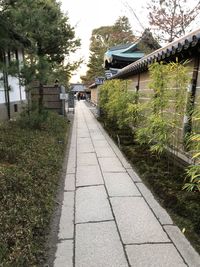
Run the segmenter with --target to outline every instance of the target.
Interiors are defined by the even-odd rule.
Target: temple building
[[[104,64],[105,74],[106,78],[109,78],[118,73],[119,70],[142,58],[147,54],[161,47],[153,37],[151,33],[148,29],[146,29],[140,38],[135,43],[129,44],[118,45],[110,48],[106,52],[104,56]]]

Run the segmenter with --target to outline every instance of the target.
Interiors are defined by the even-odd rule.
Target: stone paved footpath
[[[65,182],[64,196],[59,227],[57,249],[54,262],[54,267],[124,267],[132,266],[137,267],[182,267],[186,266],[195,267],[200,267],[200,257],[191,246],[179,229],[173,223],[166,211],[157,202],[127,161],[118,148],[106,133],[83,101],[78,101],[76,107]]]

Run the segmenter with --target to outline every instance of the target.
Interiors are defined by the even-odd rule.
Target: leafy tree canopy
[[[200,1],[196,1],[196,3],[191,1],[181,0],[151,0],[148,5],[149,15],[149,20],[150,24],[157,34],[159,39],[165,42],[171,42],[176,38],[181,36],[185,34],[186,30],[190,30],[190,26],[194,24],[195,20],[199,17],[200,5]]]
[[[80,41],[75,38],[74,28],[69,25],[68,17],[63,14],[60,7],[60,4],[53,0],[17,0],[19,1],[11,0],[9,1],[1,1],[0,4],[2,11],[1,17],[6,18],[6,25],[24,37],[30,40],[31,46],[26,52],[27,61],[30,68],[35,68],[35,73],[40,73],[39,78],[46,76],[53,68],[59,69],[62,65],[64,68],[64,62],[65,56],[74,51],[80,46]],[[44,73],[45,68],[41,69],[40,67],[44,66],[44,60],[49,66],[45,69],[49,72]]]

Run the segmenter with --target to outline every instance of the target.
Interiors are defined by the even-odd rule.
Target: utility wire
[[[137,15],[133,9],[128,3],[127,1],[123,3],[125,7],[129,9],[129,10],[134,16],[138,22],[140,26],[144,31],[145,29],[145,28],[139,19]]]

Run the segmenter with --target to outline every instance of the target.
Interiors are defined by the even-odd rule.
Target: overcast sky
[[[117,18],[124,15],[128,17],[133,29],[134,34],[138,34],[143,31],[141,27],[134,16],[127,6],[126,3],[133,9],[139,18],[145,28],[148,25],[147,18],[146,4],[148,0],[99,0],[62,0],[62,10],[68,15],[71,26],[75,27],[76,36],[81,39],[81,49],[77,51],[73,57],[77,59],[77,58],[82,57],[85,62],[77,72],[77,74],[72,77],[71,82],[76,82],[80,81],[80,75],[84,75],[86,71],[86,65],[88,60],[89,54],[89,47],[91,34],[93,29],[108,25],[113,25]],[[134,32],[136,28],[139,32]]]

